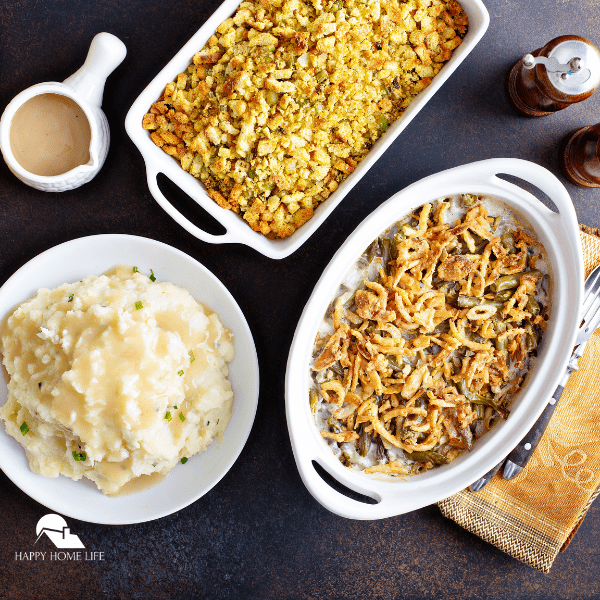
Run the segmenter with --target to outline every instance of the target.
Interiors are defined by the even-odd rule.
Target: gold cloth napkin
[[[502,479],[501,472],[482,490],[476,493],[465,490],[438,504],[443,515],[517,559],[543,572],[548,572],[557,554],[565,549],[584,518],[592,502],[600,492],[600,368],[600,328],[589,341],[583,355],[579,361],[579,371],[571,375],[549,425],[532,457],[522,472],[512,480]],[[580,225],[586,277],[600,261],[600,231]]]

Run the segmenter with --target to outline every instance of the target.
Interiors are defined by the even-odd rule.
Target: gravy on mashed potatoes
[[[159,477],[194,454],[204,451],[214,438],[220,441],[232,414],[233,392],[226,375],[234,354],[233,334],[222,324],[217,314],[197,302],[187,291],[167,282],[160,282],[139,272],[135,267],[119,266],[101,276],[91,276],[80,282],[65,284],[53,290],[40,289],[34,298],[21,304],[3,324],[0,349],[10,378],[8,400],[0,410],[7,432],[24,446],[32,472],[52,477],[62,474],[77,480],[84,476],[94,481],[102,492],[112,496],[130,488],[124,485],[141,476]]]

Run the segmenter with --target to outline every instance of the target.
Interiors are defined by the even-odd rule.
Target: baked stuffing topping
[[[544,280],[546,270],[543,246],[524,231],[524,227],[495,200],[468,194],[425,205],[386,232],[369,247],[343,285],[340,294],[331,305],[315,344],[309,402],[321,434],[346,466],[374,474],[411,475],[451,461],[472,448],[473,442],[509,413],[509,405],[531,365],[547,319],[548,308]],[[488,216],[488,205],[499,211],[495,217]]]
[[[195,54],[189,68],[166,86],[163,94],[144,117],[142,126],[151,132],[153,142],[180,162],[183,169],[201,180],[214,202],[243,216],[252,228],[271,238],[285,238],[312,217],[314,211],[356,167],[376,141],[438,73],[467,32],[468,18],[455,0],[262,0],[242,2],[234,15],[223,22],[201,50]]]

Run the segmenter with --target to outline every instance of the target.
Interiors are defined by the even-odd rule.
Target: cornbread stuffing
[[[505,206],[491,198],[466,194],[425,205],[374,241],[345,280],[339,294],[329,310],[315,344],[309,400],[318,428],[336,455],[348,467],[370,473],[393,475],[413,475],[450,462],[467,450],[500,419],[508,417],[510,403],[532,364],[548,317],[549,306],[544,280],[547,269],[544,249]],[[495,216],[488,215],[488,207],[493,208]]]
[[[223,21],[183,74],[166,86],[163,94],[143,118],[143,127],[148,130],[154,143],[179,161],[183,169],[201,180],[211,197],[219,206],[240,213],[252,228],[271,238],[286,238],[312,217],[315,208],[326,199],[366,156],[370,148],[441,69],[467,32],[468,19],[456,0],[259,0],[242,2],[233,16]]]

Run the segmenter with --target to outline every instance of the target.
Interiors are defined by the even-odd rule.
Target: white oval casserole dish
[[[304,483],[314,498],[335,514],[352,519],[378,519],[405,513],[442,500],[467,487],[507,456],[535,423],[558,384],[571,354],[579,323],[579,312],[583,290],[583,261],[576,214],[567,191],[555,176],[540,166],[518,159],[491,159],[462,166],[435,174],[411,185],[388,200],[362,222],[337,252],[319,279],[298,323],[288,358],[285,387],[287,422],[296,463]],[[476,442],[472,451],[464,454],[449,464],[406,479],[377,479],[363,473],[350,471],[339,462],[319,433],[312,416],[308,403],[309,369],[315,337],[324,314],[345,276],[371,242],[397,221],[419,206],[444,196],[461,193],[483,194],[500,200],[532,227],[547,252],[550,273],[548,286],[552,304],[549,322],[536,361],[523,389],[514,400],[509,417]],[[495,176],[504,173],[518,177],[534,185],[548,196],[559,210],[554,213],[526,190]],[[375,500],[377,504],[366,504],[335,491],[316,471],[314,461],[342,485]]]
[[[308,239],[406,127],[421,109],[457,68],[483,36],[489,24],[489,15],[481,0],[461,0],[460,4],[469,18],[469,29],[462,43],[454,52],[452,57],[423,92],[414,99],[400,119],[393,123],[375,144],[367,156],[333,194],[316,209],[313,217],[287,239],[271,240],[256,232],[238,215],[230,210],[221,208],[209,197],[200,181],[182,169],[178,162],[155,145],[151,140],[148,132],[142,128],[142,120],[152,104],[160,97],[167,83],[172,81],[188,67],[195,52],[199,51],[221,23],[233,14],[241,0],[225,0],[211,17],[158,74],[134,102],[127,115],[125,122],[126,131],[144,158],[150,192],[161,207],[180,225],[190,233],[203,241],[216,244],[229,243],[240,243],[251,247],[270,258],[281,259],[293,253]],[[221,235],[210,234],[190,221],[167,199],[158,187],[157,179],[158,173],[163,173],[221,224],[227,231]]]

